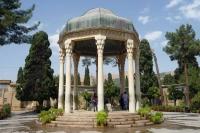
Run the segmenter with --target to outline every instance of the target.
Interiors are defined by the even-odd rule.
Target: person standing
[[[128,108],[128,95],[126,91],[125,91],[123,95],[122,96],[124,106],[124,110],[127,110]]]
[[[92,101],[94,112],[97,111],[97,96],[95,92],[92,98]]]
[[[122,94],[121,92],[119,101],[121,109],[122,110],[124,110],[124,105],[123,96],[123,92]]]

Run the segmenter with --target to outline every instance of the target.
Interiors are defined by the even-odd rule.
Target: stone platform
[[[77,127],[88,128],[92,128],[97,127],[96,120],[96,112],[78,111],[76,112],[62,116],[59,116],[56,120],[51,122],[48,126],[59,127]],[[152,125],[153,123],[149,121],[135,113],[131,113],[123,111],[118,111],[114,112],[110,112],[108,113],[107,124],[108,127],[130,127],[135,127],[148,125]]]

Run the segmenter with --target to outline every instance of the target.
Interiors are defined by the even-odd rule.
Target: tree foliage
[[[23,69],[21,66],[18,71],[17,78],[16,84],[17,82],[16,91],[16,97],[19,101],[21,99],[22,87],[23,87],[24,79]]]
[[[200,69],[195,67],[189,67],[188,71],[189,85],[190,96],[191,98],[195,96],[199,91],[200,93],[200,83],[199,85],[200,81]],[[184,75],[182,74],[178,77],[180,77],[179,80],[180,83],[184,83]]]
[[[81,85],[80,73],[78,73],[77,84],[77,85]]]
[[[164,76],[163,81],[164,86],[165,85],[169,85],[176,84],[176,80],[175,77],[170,74],[168,74]]]
[[[173,86],[170,86],[172,87],[168,89],[169,95],[168,93],[168,97],[170,100],[174,100],[174,104],[176,107],[176,102],[178,99],[182,99],[184,95],[182,90],[179,88],[177,88]]]
[[[51,54],[51,49],[49,48],[50,44],[48,40],[48,36],[45,32],[41,31],[40,31],[33,36],[32,43],[31,47],[29,51],[29,55],[26,57],[23,78],[24,80],[22,84],[23,85],[21,91],[20,99],[23,101],[38,101],[40,105],[42,104],[44,100],[48,100],[51,98],[49,97],[55,98],[57,97],[55,85],[53,77],[53,71],[51,68],[51,63],[50,59],[49,59],[52,53]]]
[[[139,62],[140,68],[140,73],[141,89],[142,93],[146,94],[147,93],[149,88],[153,86],[156,86],[157,84],[157,80],[155,74],[153,70],[153,59],[151,50],[149,42],[145,39],[143,39],[142,41],[141,39],[140,48],[140,58]]]
[[[90,76],[88,64],[85,69],[84,83],[84,85],[90,85]]]
[[[35,6],[34,4],[30,9],[25,10],[19,9],[21,8],[21,4],[20,0],[1,0],[0,3],[0,45],[4,45],[14,43],[18,44],[23,43],[29,43],[31,38],[31,36],[27,34],[34,30],[38,27],[39,23],[34,25],[30,27],[25,26],[26,23],[31,19],[33,10],[34,10]]]
[[[198,66],[198,64],[195,57],[196,56],[200,54],[200,40],[196,39],[195,36],[196,35],[194,29],[193,31],[192,25],[188,25],[188,24],[186,25],[182,25],[175,31],[177,32],[167,32],[165,36],[168,41],[168,42],[164,50],[169,56],[172,61],[175,60],[177,60],[180,68],[186,63],[187,64],[193,64],[194,66]]]
[[[104,97],[110,101],[112,104],[113,98],[120,96],[119,95],[120,91],[119,87],[118,87],[115,85],[113,80],[112,77],[111,73],[108,73],[108,78],[105,80],[104,85]]]
[[[128,77],[126,75],[125,80],[125,86],[128,87]]]
[[[192,98],[191,102],[191,106],[194,110],[195,109],[199,110],[200,108],[200,92],[199,92]]]
[[[192,66],[197,67],[198,67],[198,64],[196,58],[200,53],[200,40],[198,39],[196,39],[196,35],[194,29],[193,31],[192,25],[186,24],[188,25],[182,25],[174,32],[167,32],[165,36],[168,41],[168,42],[164,50],[169,56],[172,61],[177,60],[177,61],[179,65],[179,69],[177,70],[176,71],[176,75],[178,74],[184,73],[185,82],[186,86],[186,92],[185,90],[186,100],[187,104],[189,104],[189,86],[188,71],[188,67]]]
[[[155,99],[160,97],[160,92],[158,87],[157,87],[151,86],[153,87],[150,87],[147,93],[148,98],[151,99]]]

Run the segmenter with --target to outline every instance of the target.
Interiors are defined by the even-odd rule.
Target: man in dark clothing
[[[124,110],[124,106],[123,97],[123,92],[120,96],[120,100],[119,101],[121,109],[122,110]]]
[[[124,105],[124,110],[127,110],[128,108],[128,95],[126,91],[125,91],[123,95],[122,96],[123,101]]]

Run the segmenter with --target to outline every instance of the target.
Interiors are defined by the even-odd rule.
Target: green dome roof
[[[88,11],[86,13],[79,17],[74,18],[69,20],[66,25],[61,34],[61,35],[66,32],[71,32],[76,31],[93,28],[110,28],[125,31],[132,32],[136,32],[132,23],[132,22],[127,19],[120,17],[116,15],[111,11],[103,8],[96,8]]]

